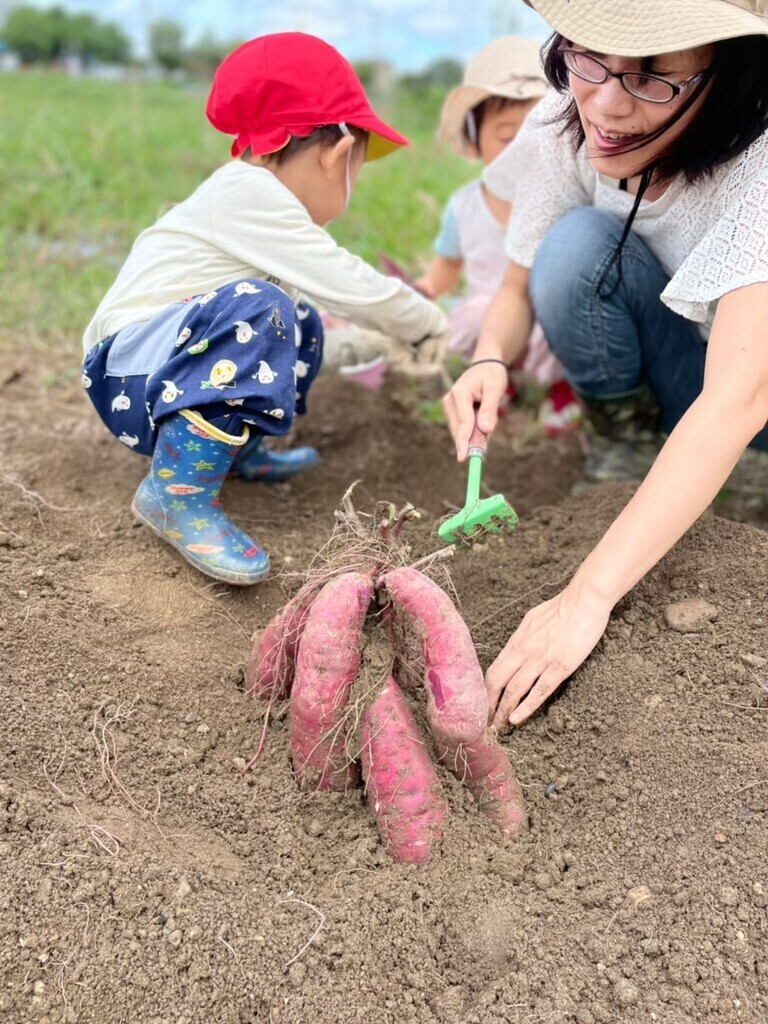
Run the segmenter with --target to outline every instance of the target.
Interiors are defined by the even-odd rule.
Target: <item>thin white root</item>
[[[319,919],[319,923],[309,939],[294,956],[288,962],[283,965],[283,969],[286,969],[299,959],[309,948],[325,925],[325,917],[319,909],[313,905],[299,898],[291,898],[278,901],[279,904],[293,903],[302,905],[315,913]]]

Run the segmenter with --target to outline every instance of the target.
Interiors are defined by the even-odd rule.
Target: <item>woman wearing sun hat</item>
[[[490,434],[506,379],[506,366],[536,315],[597,431],[630,452],[650,429],[669,436],[635,496],[559,595],[528,612],[488,672],[487,683],[497,726],[522,722],[583,662],[602,635],[613,606],[673,545],[713,500],[747,446],[768,449],[768,0],[632,0],[530,0],[555,31],[544,52],[545,70],[556,91],[542,102],[509,148],[486,173],[486,184],[514,206],[507,235],[508,272],[486,318],[472,366],[444,401],[461,460],[475,421]]]

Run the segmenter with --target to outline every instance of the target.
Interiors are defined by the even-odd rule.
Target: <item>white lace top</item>
[[[658,200],[641,202],[633,228],[657,256],[671,279],[661,297],[671,309],[709,329],[718,298],[738,288],[768,280],[768,131],[745,152],[691,187],[677,179]],[[618,181],[598,175],[590,164],[584,144],[575,153],[570,139],[562,134],[562,125],[550,123],[568,103],[568,97],[551,91],[527,119],[516,139],[485,171],[484,180],[490,190],[513,205],[505,245],[510,260],[530,268],[540,243],[551,227],[570,209],[589,205],[612,212],[625,221],[636,198],[618,188]]]

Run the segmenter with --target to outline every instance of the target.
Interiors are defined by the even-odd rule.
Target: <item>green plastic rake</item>
[[[465,505],[458,513],[447,520],[439,527],[438,534],[441,540],[447,544],[468,545],[479,540],[486,534],[495,534],[513,530],[519,521],[516,512],[501,494],[480,500],[483,464],[486,456],[487,438],[475,424],[468,451],[468,481]]]

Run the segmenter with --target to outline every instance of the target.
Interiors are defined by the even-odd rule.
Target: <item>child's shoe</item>
[[[247,426],[241,437],[233,437],[215,427],[194,411],[183,411],[163,421],[160,426],[149,472],[138,488],[131,507],[135,517],[173,547],[198,570],[215,579],[238,585],[251,585],[263,580],[269,573],[269,557],[254,541],[232,523],[220,506],[219,493],[239,449],[244,446],[249,436]]]
[[[551,386],[538,411],[537,418],[539,423],[550,437],[556,437],[573,432],[582,425],[584,417],[582,409],[567,381],[563,380],[558,382]]]
[[[233,471],[241,478],[248,481],[259,481],[268,483],[285,481],[317,464],[319,460],[319,453],[313,448],[308,446],[293,448],[277,453],[266,448],[262,435],[253,435],[239,450],[233,461]]]

